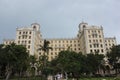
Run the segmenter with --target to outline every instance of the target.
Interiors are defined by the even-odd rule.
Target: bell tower
[[[40,29],[40,25],[38,23],[34,23],[30,25],[33,26],[31,27],[37,31],[41,30]]]
[[[77,37],[80,37],[81,34],[84,29],[85,27],[86,29],[86,27],[88,24],[89,23],[81,22],[78,27],[79,27],[79,29]]]

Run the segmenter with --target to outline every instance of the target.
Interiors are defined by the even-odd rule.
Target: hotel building
[[[12,42],[15,42],[17,44],[21,44],[25,46],[26,46],[27,49],[30,55],[35,55],[37,57],[41,56],[42,54],[43,56],[43,52],[42,50],[38,50],[38,47],[39,49],[40,45],[43,45],[44,41],[45,40],[49,41],[51,43],[48,45],[54,49],[50,50],[49,51],[48,56],[48,60],[50,61],[56,57],[59,53],[60,51],[69,49],[69,50],[77,52],[82,52],[83,54],[96,53],[102,54],[106,54],[107,51],[109,51],[109,49],[113,46],[117,44],[116,42],[116,38],[115,37],[111,38],[105,38],[104,35],[103,28],[102,26],[88,25],[88,23],[83,22],[79,24],[78,29],[79,27],[78,33],[75,38],[64,38],[60,39],[62,38],[55,39],[44,39],[42,38],[42,34],[40,32],[40,25],[37,23],[30,24],[32,25],[28,27],[17,28],[16,31],[16,39],[14,40],[4,40],[4,44],[8,44]]]

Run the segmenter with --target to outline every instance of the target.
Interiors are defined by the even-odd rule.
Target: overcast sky
[[[92,25],[103,26],[104,30],[105,37],[116,37],[118,43],[120,44],[120,4],[120,0],[0,0],[0,43],[2,43],[3,39],[15,39],[16,35],[16,29],[17,27],[30,26],[31,24],[36,22],[40,24],[41,26],[40,30],[42,34],[43,38],[71,38],[76,37],[76,36],[78,32],[78,27],[79,23],[83,21],[89,23],[87,24]]]

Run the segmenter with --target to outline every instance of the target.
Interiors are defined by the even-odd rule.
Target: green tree
[[[35,74],[37,67],[37,62],[38,62],[36,57],[32,55],[31,54],[29,58],[30,64],[30,71],[32,74],[32,76],[35,76]]]
[[[0,44],[0,75],[1,77],[5,77],[5,67],[6,65],[4,59],[4,45],[2,44]]]
[[[26,48],[22,45],[15,45],[14,50],[16,51],[12,54],[14,54],[17,59],[16,58],[16,62],[14,68],[14,70],[15,68],[21,78],[23,72],[24,74],[29,66],[29,55]]]
[[[6,75],[6,80],[8,80],[11,74],[11,73],[15,72],[16,74],[16,72],[22,74],[20,73],[27,69],[27,67],[29,63],[28,62],[29,56],[25,47],[21,45],[17,45],[14,43],[12,43],[12,44],[4,46],[2,49],[2,53],[0,53],[0,54],[2,61],[1,59],[0,63],[4,64],[4,66],[5,72],[4,72]]]
[[[59,72],[64,73],[72,73],[72,76],[78,78],[80,73],[81,67],[81,65],[79,61],[80,57],[79,54],[78,54],[75,52],[67,50],[68,51],[61,51],[56,59],[52,60],[51,63],[53,69],[54,67],[54,72],[57,73]]]
[[[44,74],[46,78],[47,74],[47,71],[48,67],[47,69],[48,56],[47,56],[49,52],[50,49],[52,49],[52,47],[49,47],[50,42],[46,40],[44,40],[44,42],[43,47],[41,44],[40,47],[38,50],[42,50],[43,51],[43,55],[39,57],[39,62],[42,62],[41,67],[40,66],[42,74]]]
[[[45,68],[46,66],[46,61],[48,58],[47,54],[48,55],[50,49],[52,49],[52,47],[49,47],[50,42],[46,40],[44,40],[44,42],[43,47],[41,44],[40,47],[38,50],[40,50],[44,51],[42,58],[43,60],[44,58],[44,63],[43,64]]]
[[[110,51],[110,52],[107,53],[107,57],[110,65],[114,67],[113,68],[116,72],[116,74],[120,73],[120,45],[115,45],[117,46],[113,46]]]
[[[100,54],[96,54],[98,53],[94,54],[90,53],[91,54],[87,54],[86,59],[86,67],[87,73],[97,74],[95,73],[98,72],[99,72],[100,66],[104,58],[104,55]]]

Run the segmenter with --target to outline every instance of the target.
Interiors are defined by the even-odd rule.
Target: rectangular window
[[[20,41],[18,41],[18,44],[20,44]]]
[[[29,45],[31,42],[32,41],[28,41]]]
[[[91,43],[91,40],[88,41]]]
[[[25,32],[22,33],[25,34]]]
[[[18,33],[21,34],[21,32]]]
[[[90,48],[92,48],[92,45],[90,43]]]
[[[102,54],[104,52],[102,48],[101,50]]]
[[[29,39],[31,39],[31,36],[29,36]]]
[[[100,41],[101,42],[102,42],[101,38]]]
[[[94,51],[91,49],[90,52],[91,53]]]
[[[91,37],[91,35],[87,35],[89,36],[90,39]]]
[[[50,54],[53,55],[53,53]]]
[[[30,49],[30,45],[28,45],[28,49]]]
[[[19,36],[19,40],[21,37],[22,36]]]
[[[76,47],[76,44],[73,45]]]
[[[100,33],[100,30],[98,30],[98,33]]]
[[[31,31],[28,33],[31,34]]]
[[[76,51],[76,48],[73,49]]]

